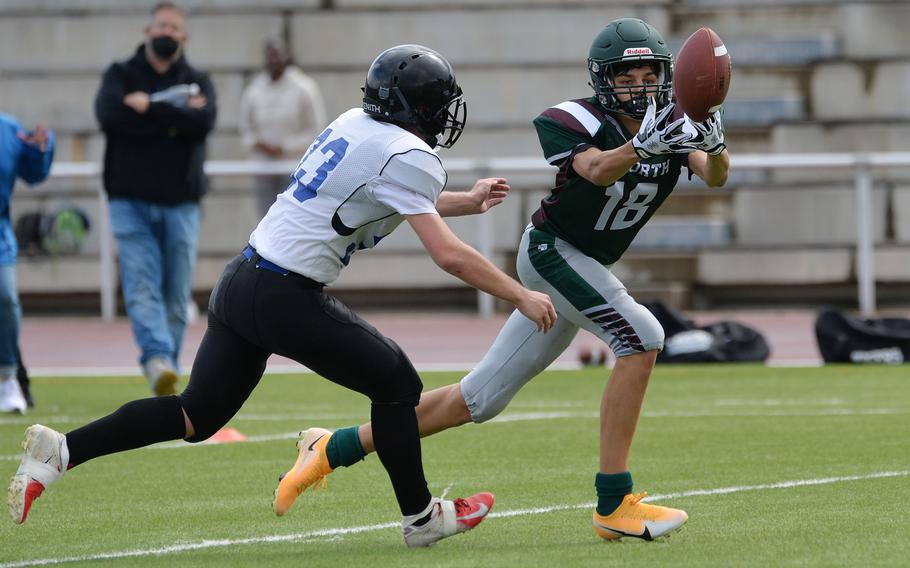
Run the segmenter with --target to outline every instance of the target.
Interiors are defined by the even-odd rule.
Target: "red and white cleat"
[[[47,487],[61,478],[65,472],[69,461],[69,453],[64,435],[45,426],[36,424],[29,427],[26,431],[22,446],[24,452],[18,470],[9,483],[7,500],[10,514],[14,522],[21,524],[25,522],[33,501],[39,497]]]
[[[417,526],[412,524],[403,527],[404,541],[408,547],[427,547],[444,538],[471,530],[483,521],[491,510],[494,500],[493,493],[483,492],[464,499],[446,500],[438,498],[433,498],[430,505],[431,509],[431,519],[423,525]]]

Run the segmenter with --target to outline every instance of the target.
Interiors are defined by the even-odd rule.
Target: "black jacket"
[[[168,205],[199,201],[206,190],[207,183],[203,170],[206,137],[215,124],[216,106],[214,87],[208,75],[191,67],[182,55],[165,74],[158,74],[150,65],[145,55],[144,45],[140,45],[134,56],[126,61],[114,63],[105,72],[95,102],[95,112],[107,140],[104,161],[104,186],[110,198],[131,197]],[[141,91],[151,94],[179,84],[197,83],[209,103],[202,109],[179,108],[164,102],[150,103],[147,113],[139,114],[123,103],[124,97],[130,92]]]

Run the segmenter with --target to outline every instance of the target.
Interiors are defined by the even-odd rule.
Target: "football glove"
[[[657,114],[655,101],[652,97],[639,130],[632,140],[633,147],[641,159],[646,159],[658,155],[681,153],[689,153],[697,149],[696,145],[690,141],[697,135],[692,132],[684,132],[684,126],[687,120],[683,117],[671,122],[672,115],[675,108],[673,103],[669,104]]]
[[[713,113],[704,121],[700,122],[696,122],[686,117],[689,122],[689,126],[697,133],[696,138],[698,139],[696,145],[698,149],[704,151],[710,155],[718,155],[726,148],[725,144],[724,129],[719,109]]]

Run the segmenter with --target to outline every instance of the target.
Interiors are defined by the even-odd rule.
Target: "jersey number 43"
[[[325,181],[330,172],[335,169],[346,153],[349,143],[342,136],[325,143],[332,133],[332,128],[328,128],[318,136],[309,150],[301,160],[293,175],[296,188],[293,193],[294,197],[301,202],[316,197],[316,192]],[[305,183],[308,176],[308,171],[313,171],[313,167],[316,168],[311,178]],[[321,149],[320,153],[316,154],[317,149]]]

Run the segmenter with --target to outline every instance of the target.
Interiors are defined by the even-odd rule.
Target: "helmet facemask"
[[[460,87],[457,86],[456,95],[437,111],[429,120],[421,121],[427,123],[423,129],[435,137],[435,145],[444,148],[449,148],[454,145],[462,133],[466,123],[467,115],[467,105]]]
[[[403,93],[396,86],[390,90],[397,100],[396,107],[400,109],[398,120],[392,119],[388,121],[416,126],[425,142],[431,147],[449,148],[458,140],[466,124],[467,106],[461,88],[456,85],[455,90],[455,96],[435,111],[425,106],[420,108],[412,108]],[[401,120],[400,116],[406,116],[408,120]]]
[[[617,114],[625,115],[637,119],[642,119],[647,109],[649,98],[654,97],[658,110],[668,104],[671,98],[672,82],[672,64],[668,58],[642,58],[608,61],[588,59],[588,69],[593,82],[589,84],[594,89],[600,103],[605,108]],[[650,85],[616,86],[616,77],[629,69],[650,65],[657,76],[657,81]],[[631,99],[621,102],[617,97],[621,94],[630,95]]]

